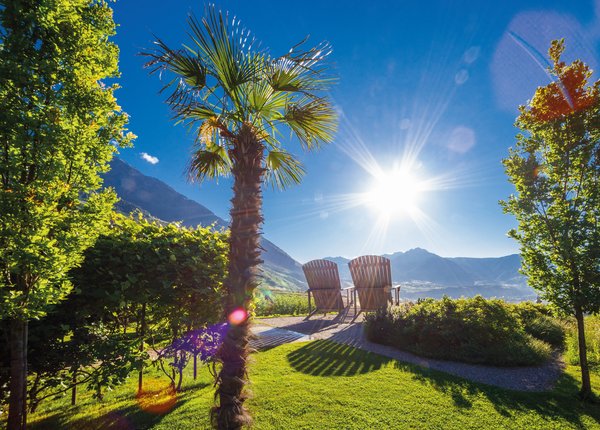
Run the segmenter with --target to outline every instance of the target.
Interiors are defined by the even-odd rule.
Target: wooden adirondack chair
[[[309,308],[309,314],[312,314],[311,303],[311,294],[314,299],[315,305],[315,312],[319,311],[324,312],[341,311],[344,307],[342,299],[340,282],[337,264],[327,260],[313,260],[301,266],[309,286],[308,294]]]
[[[386,306],[392,301],[391,295],[392,289],[397,304],[399,301],[399,297],[400,285],[394,286],[392,284],[390,262],[389,258],[373,255],[367,255],[355,258],[348,263],[353,281],[360,304],[361,311],[373,311]]]

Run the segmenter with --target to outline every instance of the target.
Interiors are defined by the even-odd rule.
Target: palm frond
[[[331,46],[328,43],[324,42],[306,51],[300,51],[299,48],[305,43],[307,39],[305,39],[290,50],[288,54],[271,61],[269,65],[269,74],[268,79],[272,88],[277,91],[302,92],[309,96],[313,91],[323,91],[328,89],[330,85],[336,81],[334,77],[326,73],[330,65],[326,62],[327,58],[332,52]]]
[[[188,176],[192,181],[196,180],[201,181],[206,178],[214,178],[229,176],[232,164],[227,152],[226,148],[215,143],[208,146],[200,147],[193,154],[187,170]]]
[[[255,80],[264,66],[264,56],[255,50],[255,40],[248,30],[242,27],[240,21],[233,18],[230,25],[227,15],[223,15],[222,11],[217,11],[214,5],[208,5],[205,16],[200,23],[192,14],[188,20],[191,31],[190,36],[198,48],[198,52],[211,72],[220,83],[223,89],[234,103],[240,105],[238,87],[247,82]]]
[[[294,158],[292,154],[282,150],[271,150],[267,155],[265,162],[266,166],[265,182],[274,188],[285,189],[292,185],[300,183],[305,171],[300,162]]]
[[[207,70],[203,65],[201,59],[182,50],[172,50],[161,40],[157,38],[154,44],[156,48],[153,52],[145,52],[141,54],[151,58],[144,66],[150,69],[150,74],[159,73],[162,78],[163,71],[168,71],[173,73],[178,77],[167,82],[161,90],[161,93],[172,88],[172,92],[167,99],[167,103],[171,105],[176,105],[185,104],[189,102],[205,87],[207,78]]]
[[[289,94],[285,92],[275,91],[266,79],[259,80],[261,81],[246,84],[239,88],[246,93],[245,102],[248,112],[258,118],[273,119],[281,119],[281,113],[285,108],[291,98]]]
[[[312,149],[317,147],[322,143],[328,143],[333,141],[334,135],[337,128],[337,113],[329,101],[325,99],[319,98],[312,99],[304,96],[299,102],[289,104],[286,108],[282,121],[288,125],[293,132],[299,139],[305,149]]]
[[[215,136],[219,131],[221,127],[221,124],[218,117],[214,116],[204,121],[200,126],[198,130],[198,138],[207,148],[211,148],[215,140]]]

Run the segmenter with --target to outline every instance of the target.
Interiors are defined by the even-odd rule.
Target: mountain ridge
[[[111,162],[111,170],[104,174],[103,178],[105,187],[113,187],[121,200],[117,205],[117,209],[124,213],[129,213],[135,209],[139,209],[143,212],[163,221],[170,222],[178,222],[187,227],[205,226],[214,224],[218,227],[228,228],[228,222],[218,216],[201,204],[183,195],[159,179],[145,175],[116,156]],[[265,238],[261,238],[264,277],[263,281],[269,288],[301,291],[307,288],[300,264],[280,248]]]
[[[391,260],[393,282],[427,288],[436,296],[445,291],[463,291],[469,294],[486,288],[498,291],[497,287],[513,287],[521,289],[525,288],[525,279],[518,271],[521,264],[519,255],[515,254],[494,258],[451,257],[445,258],[421,248],[415,248],[384,255]],[[181,222],[183,226],[191,227],[211,225],[226,228],[229,224],[200,203],[188,198],[158,179],[145,175],[116,157],[111,163],[111,170],[103,175],[104,185],[113,187],[120,198],[116,208],[124,213],[129,213],[137,208],[145,214],[166,222]],[[301,264],[268,239],[262,237],[261,242],[263,263],[261,267],[263,272],[263,286],[274,290],[291,291],[305,291],[307,287]],[[342,256],[325,258],[337,263],[342,281],[346,284],[352,283],[347,263],[351,260]]]

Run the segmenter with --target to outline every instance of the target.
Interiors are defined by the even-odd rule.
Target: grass
[[[255,311],[257,316],[262,317],[284,316],[295,315],[308,315],[308,301],[306,293],[275,293],[269,290],[263,290],[258,292],[255,302]]]
[[[588,364],[600,371],[600,316],[587,316],[585,320],[585,324],[587,352]],[[565,359],[569,364],[578,365],[579,363],[578,346],[577,329],[575,321],[571,320],[566,322],[567,339],[566,340],[567,346],[565,355]]]
[[[492,428],[515,429],[537,429],[600,428],[600,406],[580,403],[575,397],[578,389],[578,368],[569,365],[553,391],[546,393],[521,393],[474,383],[442,373],[402,363],[377,355],[327,341],[283,345],[254,355],[250,373],[253,396],[248,405],[255,420],[254,429],[369,429],[373,428],[466,429]],[[42,404],[38,412],[30,416],[31,430],[73,428],[79,430],[114,429],[170,429],[209,428],[208,413],[214,393],[208,370],[202,367],[199,380],[194,382],[188,368],[183,391],[174,402],[172,394],[164,390],[165,383],[151,368],[146,376],[148,394],[141,399],[135,399],[135,378],[107,395],[102,402],[94,401],[89,394],[82,392],[79,404],[71,408],[67,397]],[[594,373],[592,383],[596,391],[600,391],[600,373]]]

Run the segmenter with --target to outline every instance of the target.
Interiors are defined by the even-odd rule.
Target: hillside
[[[493,297],[502,298],[511,301],[534,300],[537,295],[533,289],[527,286],[525,277],[519,273],[521,263],[519,255],[515,254],[497,258],[445,258],[420,248],[416,248],[405,252],[399,252],[384,255],[391,260],[392,279],[394,284],[402,284],[401,296],[407,299],[414,300],[425,297],[440,298],[445,295],[455,298],[479,294],[489,298]],[[349,259],[342,257],[325,257],[338,265],[340,278],[345,285],[351,284],[351,277],[348,265]]]
[[[427,297],[440,297],[445,294],[455,297],[463,295],[468,296],[480,293],[486,296],[504,297],[510,300],[518,300],[535,297],[535,293],[526,285],[525,278],[518,273],[520,266],[520,258],[517,254],[496,258],[444,258],[419,247],[405,252],[398,252],[386,255],[391,260],[393,281],[404,284],[404,297],[410,298]],[[105,185],[113,187],[121,199],[116,208],[125,214],[136,209],[164,221],[179,221],[186,226],[209,225],[213,223],[220,227],[227,227],[228,223],[201,204],[184,196],[160,180],[145,175],[116,157],[111,164],[112,168],[104,177]],[[272,289],[286,291],[304,291],[307,287],[301,265],[280,248],[268,240],[263,238],[263,285]],[[347,264],[349,259],[342,257],[331,257],[327,258],[337,263],[340,273],[340,277],[345,285],[351,284],[351,277]]]
[[[199,203],[186,197],[158,179],[144,175],[118,158],[114,158],[111,164],[111,170],[104,175],[104,185],[115,189],[121,200],[117,205],[117,209],[124,213],[129,213],[133,210],[140,209],[145,213],[161,220],[170,222],[179,221],[185,226],[191,227],[214,224],[220,227],[228,227],[228,222],[219,217],[207,208]],[[263,268],[263,285],[275,289],[297,291],[306,290],[305,280],[300,264],[273,243],[263,238],[261,244],[264,249],[262,256],[264,261]]]

